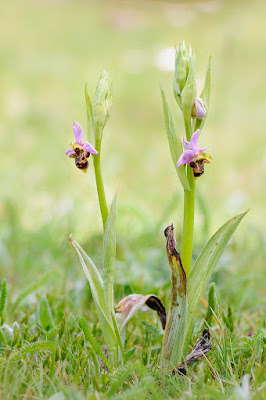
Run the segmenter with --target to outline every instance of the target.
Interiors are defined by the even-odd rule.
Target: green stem
[[[188,278],[190,270],[191,264],[193,243],[194,219],[195,194],[195,180],[193,175],[192,170],[188,165],[187,167],[187,175],[190,188],[190,191],[184,189],[184,211],[183,226],[182,247],[182,251],[181,255],[182,263]]]
[[[106,222],[108,215],[108,211],[106,199],[104,186],[102,174],[101,169],[101,133],[98,128],[97,130],[96,128],[96,143],[95,147],[98,152],[98,154],[94,156],[94,162],[95,176],[98,195],[99,203],[102,217],[103,227],[105,231],[105,229]]]

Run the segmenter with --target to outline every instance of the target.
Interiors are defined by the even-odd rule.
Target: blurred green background
[[[194,47],[197,58],[197,79],[200,93],[204,81],[208,59],[212,55],[212,87],[210,113],[200,139],[200,146],[208,145],[213,161],[198,182],[199,195],[196,218],[195,257],[208,236],[234,214],[251,206],[250,212],[239,228],[228,252],[219,264],[216,274],[228,296],[238,296],[231,282],[245,288],[243,296],[249,298],[249,304],[261,303],[265,290],[263,286],[263,259],[266,191],[265,182],[266,159],[265,154],[265,88],[265,28],[266,4],[263,0],[234,2],[217,0],[195,2],[125,1],[18,1],[3,2],[1,9],[0,35],[1,39],[0,69],[1,193],[0,214],[1,218],[0,247],[1,275],[7,277],[15,292],[48,270],[58,273],[57,282],[66,276],[84,278],[67,237],[71,232],[100,265],[101,259],[102,230],[92,165],[86,176],[76,168],[73,161],[64,154],[73,135],[71,125],[74,119],[85,127],[84,85],[86,81],[92,97],[101,70],[106,69],[113,78],[114,100],[112,114],[104,133],[102,166],[109,205],[119,185],[117,224],[118,247],[117,282],[148,288],[168,281],[168,271],[163,230],[169,223],[174,222],[178,239],[182,228],[182,191],[172,164],[164,126],[160,90],[161,83],[169,98],[181,137],[184,132],[179,110],[173,99],[172,90],[174,46],[184,39]]]

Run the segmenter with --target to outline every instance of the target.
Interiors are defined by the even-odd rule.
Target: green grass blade
[[[109,361],[102,349],[100,345],[97,343],[97,339],[95,339],[88,325],[88,323],[85,317],[79,317],[78,320],[78,324],[79,326],[82,330],[84,334],[85,338],[90,344],[94,349],[94,350],[103,361],[110,370],[110,368]]]
[[[47,331],[53,328],[54,328],[54,323],[52,314],[50,306],[47,299],[46,295],[43,295],[41,298],[38,309],[38,313],[40,324],[44,330],[48,330]]]
[[[197,305],[204,290],[212,274],[215,267],[232,235],[239,224],[248,211],[246,211],[237,215],[228,221],[212,236],[203,249],[196,260],[189,276],[187,285],[188,303],[188,313],[187,330],[188,330],[193,318]]]
[[[215,313],[216,307],[216,303],[215,288],[215,284],[216,283],[212,282],[209,289],[208,298],[208,306],[207,311],[205,317],[206,322],[207,326],[211,326],[212,325],[212,321],[213,313]]]
[[[105,299],[106,308],[111,314],[114,308],[114,296],[113,292],[114,278],[115,258],[116,254],[116,233],[115,229],[116,217],[116,200],[117,194],[116,194],[112,203],[108,217],[106,223],[104,237],[104,243],[103,266],[103,287]]]
[[[1,286],[0,301],[0,322],[2,319],[2,314],[4,310],[6,302],[6,293],[7,295],[6,286],[6,279],[2,280]]]
[[[16,310],[20,302],[27,296],[33,292],[38,289],[45,284],[52,274],[52,272],[48,272],[39,280],[22,291],[18,296],[13,304],[12,303],[11,310],[12,312]]]
[[[114,312],[112,312],[111,315],[114,327],[114,329],[116,336],[118,344],[120,351],[119,355],[119,359],[123,358],[124,362],[125,360],[125,355],[123,345],[117,323],[116,318]]]
[[[174,164],[180,181],[185,191],[186,190],[190,190],[189,185],[186,174],[186,170],[184,165],[177,167],[176,164],[179,158],[183,152],[183,146],[180,138],[176,131],[175,122],[173,116],[171,112],[170,107],[164,92],[163,88],[161,86],[161,90],[163,105],[164,118],[169,145],[172,158]]]

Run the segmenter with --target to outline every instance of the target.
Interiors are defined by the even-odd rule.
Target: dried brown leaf
[[[190,363],[197,360],[207,353],[211,350],[213,346],[211,342],[210,341],[210,332],[209,328],[205,328],[201,334],[200,334],[199,338],[190,353],[182,363],[175,367],[172,371],[175,374],[176,371],[180,374],[186,375],[187,369]]]
[[[116,311],[121,313],[125,319],[129,320],[142,305],[145,304],[150,308],[157,311],[159,317],[161,321],[162,327],[165,330],[166,320],[166,312],[165,308],[160,299],[156,296],[152,294],[145,295],[137,294],[131,294],[122,299],[118,304],[116,308]]]

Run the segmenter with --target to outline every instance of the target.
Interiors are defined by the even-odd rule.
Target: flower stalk
[[[184,207],[183,224],[182,247],[182,252],[181,252],[183,267],[185,271],[187,276],[188,276],[190,272],[192,256],[193,244],[194,220],[195,196],[195,179],[193,175],[192,170],[188,165],[187,168],[187,176],[190,188],[190,190],[184,190]]]
[[[105,192],[103,180],[101,168],[101,138],[102,134],[100,131],[101,128],[97,127],[96,130],[95,134],[96,140],[96,146],[95,146],[98,153],[96,157],[94,157],[94,165],[96,184],[97,190],[100,209],[102,218],[103,228],[105,232],[105,228],[106,222],[108,215],[108,209],[107,205]]]

